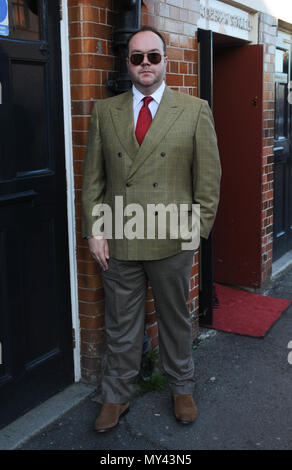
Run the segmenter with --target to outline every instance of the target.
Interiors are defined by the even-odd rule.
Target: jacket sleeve
[[[214,126],[214,122],[212,113],[207,101],[203,101],[199,113],[195,134],[194,148],[193,179],[194,203],[200,205],[200,236],[207,239],[214,223],[219,201],[221,172],[221,168],[218,148],[217,143],[217,138]]]
[[[103,201],[105,186],[105,176],[104,163],[101,138],[100,134],[98,110],[98,100],[94,105],[91,118],[88,141],[83,167],[83,171],[82,194],[81,198],[82,206],[82,237],[92,236],[92,232],[93,224],[96,219],[92,214],[93,209],[96,204],[104,202]]]

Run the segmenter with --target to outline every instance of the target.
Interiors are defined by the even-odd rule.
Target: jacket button
[[[156,181],[154,184],[153,182],[153,187],[157,187],[158,185],[158,183]]]
[[[166,153],[165,152],[161,152],[161,156],[164,157],[165,157]]]
[[[120,152],[118,152],[118,157],[122,157],[122,153]]]

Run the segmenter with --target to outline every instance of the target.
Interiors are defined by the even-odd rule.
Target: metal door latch
[[[252,101],[252,105],[255,107],[257,107],[258,99],[258,98],[259,97],[255,96]]]

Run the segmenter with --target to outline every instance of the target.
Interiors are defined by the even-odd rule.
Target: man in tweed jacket
[[[213,225],[218,204],[221,170],[212,114],[207,102],[172,90],[165,85],[164,80],[167,62],[165,40],[159,32],[149,27],[144,27],[130,38],[128,50],[128,69],[133,85],[131,90],[121,95],[96,102],[93,109],[87,150],[84,165],[82,200],[82,236],[87,237],[91,253],[102,269],[106,303],[105,319],[107,336],[106,363],[102,381],[103,403],[100,413],[95,423],[95,430],[101,432],[111,429],[117,425],[121,416],[129,410],[129,402],[140,367],[143,342],[146,290],[149,279],[155,301],[159,335],[160,355],[172,394],[175,418],[183,423],[192,423],[195,419],[197,411],[193,398],[194,374],[190,315],[186,303],[189,293],[189,282],[194,250],[182,250],[182,238],[171,236],[169,218],[166,224],[164,238],[148,236],[145,228],[145,236],[127,237],[117,233],[118,219],[127,205],[138,204],[147,214],[147,206],[161,204],[168,207],[179,205],[190,214],[193,203],[200,205],[200,236],[207,239]],[[152,121],[142,143],[137,141],[137,124],[145,96],[152,96],[152,101],[148,105]],[[112,236],[103,236],[94,229],[98,220],[96,208],[102,203],[108,208],[112,217]]]

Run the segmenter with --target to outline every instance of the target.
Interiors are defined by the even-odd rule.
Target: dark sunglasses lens
[[[161,59],[161,54],[159,53],[154,52],[152,53],[148,53],[148,58],[149,62],[153,63],[151,64],[156,64],[160,63]]]
[[[135,54],[132,54],[130,58],[131,63],[136,66],[141,64],[143,62],[144,56],[143,54],[138,54],[139,53]]]
[[[142,63],[144,59],[144,55],[139,53],[135,53],[130,56],[130,60],[133,65],[137,66],[141,64]],[[147,56],[149,62],[153,64],[157,64],[161,62],[161,54],[156,52],[152,52],[154,53],[148,53]]]

